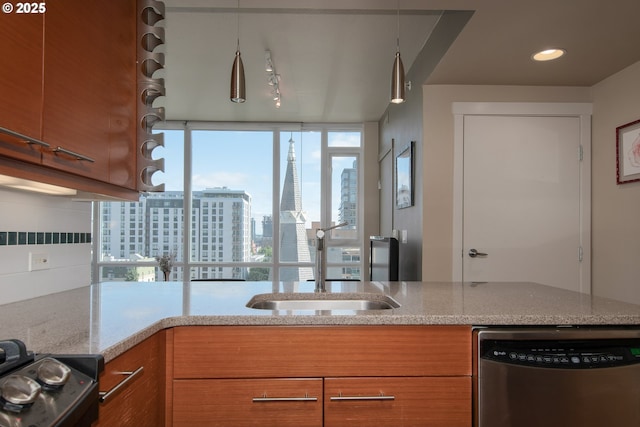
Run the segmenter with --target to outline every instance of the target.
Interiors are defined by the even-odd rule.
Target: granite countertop
[[[531,283],[486,283],[482,284],[421,282],[327,282],[327,292],[361,293],[365,292],[390,296],[400,304],[399,308],[369,311],[274,311],[247,308],[246,304],[255,294],[272,293],[313,292],[314,284],[309,282],[279,284],[270,282],[106,282],[81,288],[0,306],[0,339],[16,338],[24,341],[28,349],[39,353],[78,354],[101,353],[107,362],[159,330],[176,326],[199,325],[445,325],[640,325],[640,306]]]

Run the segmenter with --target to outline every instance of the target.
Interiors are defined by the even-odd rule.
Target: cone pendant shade
[[[230,101],[237,103],[242,103],[246,101],[245,76],[243,64],[240,51],[237,49],[235,57],[232,68],[231,76],[230,95]]]
[[[404,102],[405,98],[405,77],[403,64],[400,56],[400,52],[396,51],[395,60],[393,66],[392,74],[391,93],[391,102],[396,104]]]

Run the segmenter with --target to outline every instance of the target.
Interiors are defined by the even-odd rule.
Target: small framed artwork
[[[616,128],[616,162],[617,184],[622,184],[632,182],[640,181],[640,120],[636,120]]]
[[[408,145],[401,149],[400,153],[396,157],[396,207],[400,209],[410,207],[414,205],[414,149],[414,143],[412,140]]]

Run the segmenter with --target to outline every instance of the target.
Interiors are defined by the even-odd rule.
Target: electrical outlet
[[[402,230],[401,233],[401,241],[404,245],[405,244],[407,243],[407,239],[408,235],[407,234],[407,230]]]
[[[50,269],[50,257],[48,253],[35,253],[29,252],[29,271],[41,270]]]

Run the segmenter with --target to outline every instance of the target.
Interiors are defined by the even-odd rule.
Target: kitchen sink
[[[383,294],[367,293],[273,293],[269,294],[257,294],[245,305],[250,308],[268,310],[347,310],[351,311],[374,310],[383,310],[397,308],[401,305],[392,298]]]

